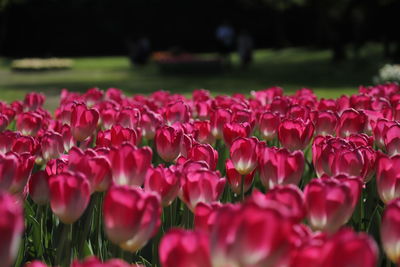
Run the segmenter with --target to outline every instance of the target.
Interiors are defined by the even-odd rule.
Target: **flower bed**
[[[176,73],[180,74],[185,73],[217,73],[223,71],[223,63],[221,59],[217,58],[200,58],[188,53],[184,53],[176,55],[168,52],[158,52],[153,55],[153,59],[157,64],[161,72],[166,73]]]
[[[50,58],[46,59],[34,58],[26,58],[28,59],[23,59],[13,60],[11,64],[11,69],[15,71],[34,71],[55,70],[63,70],[72,68],[74,62],[70,59]]]
[[[358,94],[332,99],[318,99],[310,89],[302,89],[289,96],[277,87],[252,92],[249,98],[240,94],[212,97],[207,90],[195,90],[191,98],[163,91],[155,92],[149,96],[137,95],[129,97],[114,87],[104,92],[93,88],[82,94],[64,90],[54,117],[42,107],[45,100],[44,94],[28,93],[24,100],[7,103],[0,102],[0,250],[1,266],[79,266],[137,266],[196,267],[331,266],[389,266],[400,262],[400,219],[400,86],[396,84],[383,84],[370,87],[360,87]]]

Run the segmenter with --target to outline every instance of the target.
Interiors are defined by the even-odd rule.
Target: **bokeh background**
[[[63,87],[75,91],[83,91],[92,87],[104,89],[115,87],[122,89],[128,94],[142,93],[147,94],[159,89],[188,94],[194,89],[203,88],[211,90],[215,94],[245,93],[272,86],[280,86],[289,92],[305,87],[313,88],[320,97],[335,97],[345,93],[354,93],[360,85],[371,85],[382,66],[399,62],[400,55],[400,35],[398,18],[400,13],[400,1],[394,0],[207,0],[200,1],[174,0],[167,1],[157,0],[0,0],[0,100],[9,101],[22,98],[25,93],[32,90],[44,92],[52,105],[57,104],[57,97]],[[206,61],[217,58],[216,27],[227,20],[236,32],[246,29],[253,39],[255,48],[252,63],[246,68],[240,68],[238,55],[233,47],[230,67],[214,68],[194,68],[186,72],[178,68],[164,70],[154,56],[154,52],[175,51]],[[20,71],[13,69],[13,60],[24,58],[54,58],[72,58],[72,67],[60,70]],[[132,44],[143,38],[149,40],[152,53],[147,64],[139,66],[132,64],[129,57]]]

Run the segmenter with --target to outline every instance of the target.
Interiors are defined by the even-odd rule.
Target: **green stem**
[[[245,175],[241,175],[241,188],[240,195],[240,199],[243,203],[244,199],[244,185]]]
[[[58,245],[57,252],[57,258],[56,263],[64,267],[69,267],[71,263],[72,253],[71,245],[72,235],[72,228],[73,230],[72,224],[59,224],[62,228],[62,233],[61,238]]]

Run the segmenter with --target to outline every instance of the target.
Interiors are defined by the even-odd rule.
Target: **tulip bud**
[[[156,133],[155,140],[156,149],[158,154],[164,161],[168,162],[172,162],[179,156],[180,152],[180,147],[183,136],[182,130],[167,126],[163,126],[158,129]]]
[[[264,186],[271,189],[277,185],[282,185],[291,184],[298,185],[301,179],[304,169],[305,161],[304,157],[303,152],[299,151],[290,152],[286,149],[281,149],[265,147],[265,148],[260,150],[259,155],[259,161],[260,179]]]
[[[399,245],[400,239],[400,233],[399,229],[400,221],[400,199],[398,198],[388,204],[385,209],[383,215],[382,219],[382,223],[380,227],[381,237],[383,248],[388,258],[394,263],[399,263],[400,259],[400,249]]]
[[[150,168],[147,174],[145,181],[144,187],[145,191],[152,191],[158,193],[161,197],[163,206],[168,206],[174,201],[178,194],[180,187],[180,173],[173,167],[166,168],[162,166],[158,166],[157,168]]]
[[[110,161],[112,168],[113,178],[114,182],[120,185],[135,185],[140,186],[143,184],[147,171],[151,165],[152,156],[152,152],[151,148],[147,147],[137,148],[129,143],[125,143],[118,147],[112,147],[109,156]]]
[[[6,193],[0,191],[0,237],[1,235],[0,242],[0,267],[6,267],[11,266],[15,258],[18,251],[20,241],[24,228],[23,208],[20,201],[10,194]]]
[[[72,107],[71,120],[71,129],[73,137],[78,141],[83,141],[87,138],[93,134],[96,129],[99,118],[99,113],[94,109],[88,109],[85,104],[76,104]]]
[[[309,143],[313,135],[314,131],[314,125],[310,120],[304,121],[300,119],[286,119],[281,122],[278,131],[278,137],[280,142],[283,146],[291,151],[300,150],[304,150]]]
[[[186,175],[182,184],[182,196],[183,200],[189,208],[193,211],[197,204],[200,202],[210,203],[218,200],[223,192],[226,181],[225,178],[220,178],[219,172],[215,172],[208,170],[204,170],[200,169],[195,171],[189,172]]]
[[[181,229],[172,229],[165,234],[160,243],[159,249],[160,257],[160,261],[163,267],[212,267],[210,259],[210,251],[208,237],[206,234],[201,231],[189,231]]]
[[[89,203],[90,197],[90,187],[89,182],[81,173],[65,172],[53,176],[49,178],[50,200],[51,208],[54,214],[65,224],[71,224],[80,218]]]
[[[237,172],[242,175],[246,175],[251,173],[257,166],[257,147],[259,143],[258,139],[254,138],[242,138],[240,137],[235,140],[230,148],[230,156],[233,164]]]
[[[320,179],[314,179],[306,185],[304,192],[307,211],[307,217],[312,229],[326,231],[330,233],[335,232],[350,219],[357,203],[359,200],[362,188],[362,181],[358,178],[348,178],[342,177],[334,178],[324,177]]]
[[[144,246],[148,241],[157,231],[160,225],[161,208],[160,199],[157,195],[143,191],[142,188],[125,186],[113,186],[108,191],[105,197],[103,206],[104,222],[105,231],[110,241],[118,245],[122,248],[133,253]]]

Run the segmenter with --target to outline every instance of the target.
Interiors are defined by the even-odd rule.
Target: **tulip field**
[[[161,90],[148,95],[125,96],[120,89],[112,88],[105,91],[93,88],[81,93],[62,90],[59,105],[53,114],[43,108],[45,97],[42,93],[28,93],[22,101],[0,102],[0,267],[20,266],[35,267],[55,266],[92,267],[307,267],[342,267],[400,266],[400,150],[400,84],[388,83],[372,86],[361,86],[357,94],[331,99],[318,98],[311,89],[303,88],[290,95],[285,95],[282,88],[274,87],[252,92],[247,96],[242,94],[212,96],[208,90],[194,90],[190,97]]]

